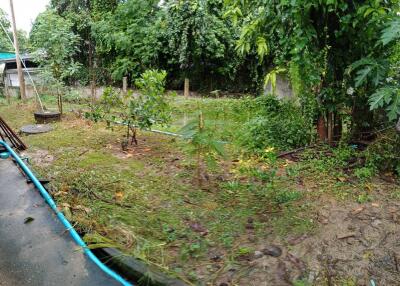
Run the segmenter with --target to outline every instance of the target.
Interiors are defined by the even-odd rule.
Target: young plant
[[[215,140],[214,135],[214,130],[210,129],[205,125],[205,121],[201,110],[197,119],[189,123],[183,127],[180,131],[180,133],[184,138],[188,140],[190,147],[190,153],[196,157],[197,177],[198,185],[201,189],[203,181],[203,177],[208,177],[206,170],[205,165],[210,166],[215,165],[217,157],[225,157],[225,152],[224,147],[222,142]]]
[[[134,143],[138,145],[137,136],[137,129],[143,130],[150,129],[154,124],[165,125],[169,123],[170,119],[170,106],[164,89],[166,75],[166,71],[148,70],[135,82],[139,90],[139,94],[135,94],[130,91],[125,94],[110,87],[106,88],[100,101],[91,107],[91,113],[87,114],[87,118],[97,121],[102,120],[106,121],[109,127],[116,123],[121,123],[126,125],[126,137],[122,144],[122,148],[125,149]]]

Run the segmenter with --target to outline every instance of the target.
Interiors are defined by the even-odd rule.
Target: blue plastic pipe
[[[98,259],[88,247],[76,231],[71,224],[59,210],[56,205],[54,201],[39,181],[31,171],[21,159],[8,144],[0,140],[0,145],[4,146],[9,154],[12,156],[24,172],[31,180],[40,193],[51,208],[56,214],[59,219],[69,232],[72,237],[77,244],[81,247],[90,260],[92,260],[100,269],[120,283],[125,286],[132,286],[134,285],[128,282],[118,274],[112,270]]]

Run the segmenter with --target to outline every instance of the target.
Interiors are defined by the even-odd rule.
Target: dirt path
[[[283,251],[279,258],[257,252],[246,262],[245,272],[238,273],[234,267],[218,281],[217,285],[256,285],[260,286],[279,285],[293,285],[294,281],[305,283],[296,285],[372,285],[371,280],[377,285],[400,285],[400,202],[393,201],[389,202],[370,203],[364,204],[348,203],[341,205],[333,202],[322,205],[318,214],[319,228],[315,234],[288,238],[284,241],[279,237],[272,238],[259,244],[257,248],[261,253],[272,246],[277,246]]]

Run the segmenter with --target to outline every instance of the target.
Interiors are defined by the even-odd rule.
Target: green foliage
[[[1,24],[4,28],[6,30],[7,34],[6,35],[4,31],[0,26],[0,51],[12,51],[13,49],[13,47],[8,38],[9,37],[12,39],[11,25],[6,13],[1,9],[0,10],[0,20]]]
[[[397,119],[400,112],[400,88],[396,87],[382,87],[372,94],[369,100],[370,109],[373,110],[380,108],[386,107],[387,115],[389,120],[392,121]]]
[[[200,118],[189,123],[182,128],[179,133],[185,138],[186,138],[193,147],[194,148],[193,152],[196,153],[199,151],[211,159],[213,159],[217,156],[224,156],[225,154],[224,150],[223,143],[214,139],[214,133],[213,129],[208,127],[202,116],[201,111],[199,117]]]
[[[11,24],[8,16],[1,8],[0,11],[0,51],[3,52],[13,52],[14,48],[12,43],[10,40],[10,38],[13,42],[13,36],[11,28]],[[22,30],[17,30],[17,36],[19,44],[19,49],[21,53],[24,53],[28,51],[29,45],[29,41],[28,36],[26,32]]]
[[[349,73],[353,70],[357,70],[356,75],[354,79],[355,83],[355,87],[358,88],[369,83],[371,83],[373,87],[377,87],[384,78],[387,72],[387,60],[380,60],[368,58],[362,58],[361,60],[354,62],[351,66],[350,64]]]
[[[399,156],[400,152],[400,136],[393,130],[389,130],[379,135],[376,141],[369,146],[368,147],[365,153],[366,159],[366,166],[373,169],[383,171],[395,172],[399,170],[400,166],[400,160]]]
[[[208,127],[205,123],[201,110],[197,119],[190,122],[181,129],[179,133],[188,141],[190,148],[190,154],[196,156],[197,171],[197,178],[200,187],[202,185],[203,167],[204,162],[210,167],[215,167],[216,158],[225,156],[225,152],[224,147],[222,142],[216,140],[213,129]]]
[[[32,45],[35,50],[35,61],[40,65],[41,69],[40,77],[43,85],[46,85],[52,92],[58,94],[59,110],[62,114],[62,102],[61,95],[67,92],[65,81],[75,75],[80,68],[81,64],[75,61],[74,57],[78,52],[78,47],[79,37],[72,30],[72,23],[57,14],[52,10],[48,10],[38,15],[31,32],[31,37]]]
[[[372,178],[373,175],[375,175],[376,171],[374,167],[363,167],[356,169],[354,172],[355,177],[356,177],[361,180],[364,180]]]
[[[254,100],[255,109],[253,112],[253,118],[248,121],[245,125],[241,136],[242,144],[250,150],[262,153],[266,148],[273,147],[281,150],[285,150],[306,145],[311,141],[313,135],[310,130],[307,120],[303,116],[300,109],[290,102],[280,101],[272,96],[262,96]]]
[[[393,41],[400,39],[400,19],[399,19],[395,17],[393,20],[391,20],[383,30],[382,33],[381,40],[384,45],[386,45],[392,42]]]
[[[302,197],[302,195],[299,191],[283,190],[282,191],[278,191],[273,194],[273,201],[277,204],[284,204],[292,202],[298,200]]]
[[[272,90],[272,94],[274,95],[276,91],[276,76],[281,73],[286,71],[286,69],[281,68],[278,68],[274,69],[267,74],[265,78],[265,82],[264,85],[266,86],[269,84],[271,84]]]
[[[113,13],[108,13],[103,16],[101,20],[94,23],[92,32],[97,44],[98,52],[101,54],[108,55],[115,52],[117,56],[112,66],[112,75],[115,80],[121,80],[123,76],[129,75],[133,78],[138,77],[140,73],[153,66],[157,58],[158,51],[162,45],[156,36],[159,31],[159,9],[157,5],[158,1],[131,0],[121,3]]]
[[[165,82],[167,74],[165,71],[149,70],[142,74],[140,78],[135,82],[140,92],[139,96],[135,100],[130,102],[130,106],[131,114],[134,115],[135,123],[142,129],[149,129],[153,124],[164,125],[170,122],[170,110],[169,103],[167,100],[165,89]]]
[[[148,70],[142,74],[140,78],[136,80],[136,84],[140,92],[139,94],[134,94],[130,91],[125,94],[110,87],[105,89],[100,101],[92,106],[91,112],[85,115],[86,117],[95,121],[105,120],[109,126],[118,122],[127,126],[127,140],[129,140],[131,130],[132,132],[131,143],[135,142],[137,145],[137,128],[142,129],[150,129],[154,124],[165,125],[169,123],[170,119],[170,108],[165,91],[165,85],[166,71]]]
[[[287,69],[303,108],[308,118],[316,118],[315,102],[319,104],[319,112],[345,112],[350,108],[356,113],[368,104],[366,99],[378,89],[386,78],[389,66],[386,59],[391,52],[391,48],[389,44],[399,37],[396,12],[400,9],[398,1],[369,1],[353,2],[332,0],[322,1],[288,1],[256,0],[245,1],[235,0],[226,1],[227,11],[226,15],[231,16],[241,29],[241,34],[237,44],[237,49],[241,54],[258,53],[260,62],[267,56],[272,59],[274,66]],[[360,120],[354,123],[354,127],[365,124],[369,117],[365,116]],[[349,88],[354,91],[347,97],[346,92]],[[272,78],[273,73],[266,77]],[[381,39],[382,28],[384,33]]]
[[[31,36],[32,45],[36,50],[35,56],[38,63],[43,67],[50,70],[52,76],[57,80],[63,80],[76,73],[79,68],[80,64],[74,60],[74,56],[78,51],[78,47],[79,37],[72,30],[72,23],[56,14],[56,12],[52,10],[47,10],[38,16],[32,29]]]
[[[400,39],[397,29],[399,28],[393,24],[399,22],[398,19],[394,19],[387,28],[384,29],[381,38],[383,44],[387,45],[392,42],[391,50],[391,54],[389,58],[389,64],[386,71],[387,74],[385,79],[378,82],[379,87],[371,96],[369,99],[370,110],[375,110],[385,108],[389,121],[397,120],[398,116],[400,113],[400,78],[399,74],[400,68],[400,46],[399,41],[394,42],[395,39]]]
[[[182,69],[185,77],[199,76],[199,73],[233,77],[238,61],[233,49],[234,41],[234,32],[229,22],[222,19],[222,0],[203,1],[195,0],[188,1],[170,1],[166,3],[165,27],[162,37],[167,41],[168,47],[166,54],[169,57],[168,64],[174,65]]]

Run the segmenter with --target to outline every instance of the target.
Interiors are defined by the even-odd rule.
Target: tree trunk
[[[131,145],[133,145],[134,142],[136,146],[138,145],[137,136],[137,128],[135,127],[131,127],[132,135]]]
[[[325,142],[327,138],[327,130],[324,117],[322,116],[320,116],[317,123],[317,130],[319,138],[321,141]]]

